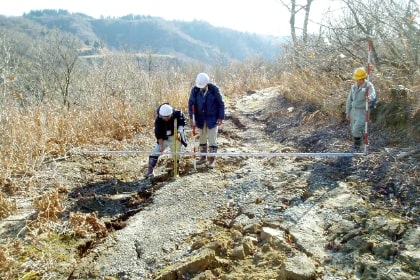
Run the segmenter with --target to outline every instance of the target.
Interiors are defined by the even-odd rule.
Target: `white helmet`
[[[195,82],[197,87],[200,88],[200,89],[205,87],[209,82],[209,76],[205,73],[199,73],[196,78],[196,80]]]
[[[171,116],[173,112],[173,108],[168,104],[163,104],[159,109],[159,116],[162,117],[167,117]]]

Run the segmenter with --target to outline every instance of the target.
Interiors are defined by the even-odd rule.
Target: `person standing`
[[[162,153],[168,148],[173,151],[175,140],[178,141],[177,146],[177,152],[180,152],[181,144],[186,147],[187,145],[187,141],[184,132],[184,127],[186,124],[186,119],[185,115],[182,111],[174,109],[168,103],[164,103],[158,107],[157,112],[157,116],[155,120],[154,127],[154,131],[157,142],[153,149],[152,153],[149,157],[148,167],[147,172],[143,175],[147,178],[151,177],[154,173],[154,169],[158,161],[160,154],[158,153]],[[178,134],[175,139],[174,133],[175,129],[175,118],[177,122],[177,128]]]
[[[189,115],[192,122],[192,126],[198,128],[199,138],[199,147],[201,153],[207,153],[208,147],[210,153],[217,153],[218,147],[217,138],[218,130],[218,126],[222,125],[225,115],[225,106],[222,95],[218,86],[211,82],[207,73],[199,73],[196,78],[195,83],[191,90],[188,103],[189,111]],[[208,168],[214,168],[216,160],[214,155],[208,157]],[[204,154],[197,162],[197,164],[201,164],[206,163],[207,158]]]
[[[372,83],[366,80],[367,76],[368,76],[366,70],[363,68],[358,68],[354,71],[353,78],[355,82],[351,87],[346,102],[346,119],[350,121],[351,132],[354,142],[353,151],[359,151],[361,146],[362,140],[366,119],[366,90],[368,90],[368,97],[369,106],[376,97],[376,93],[374,87]]]

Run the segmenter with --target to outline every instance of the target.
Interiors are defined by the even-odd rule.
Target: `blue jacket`
[[[215,84],[209,83],[208,88],[206,95],[205,96],[198,87],[194,86],[191,90],[189,101],[189,113],[190,119],[192,119],[193,113],[192,107],[195,106],[195,117],[196,125],[199,129],[203,129],[205,122],[209,129],[216,127],[218,118],[224,120],[225,116],[225,107],[223,99],[219,89]]]

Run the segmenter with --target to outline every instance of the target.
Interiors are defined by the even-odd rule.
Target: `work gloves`
[[[184,147],[187,147],[188,143],[187,139],[184,132],[180,132],[179,135],[179,139],[181,143]]]
[[[187,139],[184,132],[184,128],[183,126],[179,126],[178,129],[178,138],[181,143],[184,147],[187,147],[188,143]]]

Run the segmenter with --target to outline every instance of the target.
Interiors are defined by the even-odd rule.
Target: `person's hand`
[[[186,140],[185,134],[184,132],[180,132],[179,135],[179,137],[178,138],[181,143],[184,147],[187,147],[188,143],[187,138]]]
[[[350,118],[350,114],[346,114],[346,119],[349,120],[350,120],[351,116]]]
[[[217,125],[220,125],[218,126],[222,125],[223,121],[222,119],[218,119],[217,121]]]

